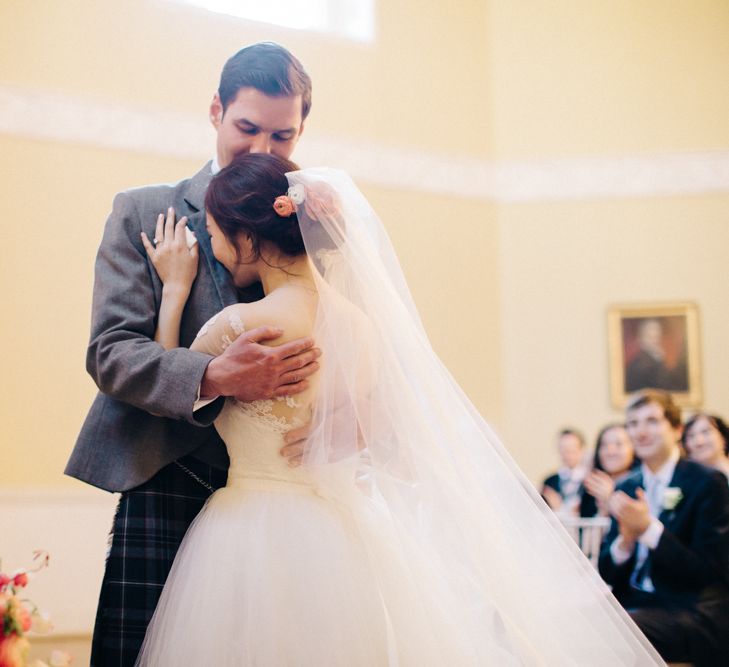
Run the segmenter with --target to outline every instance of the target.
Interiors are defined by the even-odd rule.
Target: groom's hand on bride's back
[[[241,401],[246,402],[297,394],[308,388],[307,378],[319,368],[317,359],[321,354],[311,338],[302,338],[275,346],[267,346],[260,343],[278,339],[284,332],[279,328],[264,326],[242,333],[218,356],[210,362],[203,377],[201,385],[201,399],[219,396],[232,396]]]

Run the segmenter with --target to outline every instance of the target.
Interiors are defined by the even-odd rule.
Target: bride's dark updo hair
[[[273,208],[276,198],[287,193],[289,185],[285,173],[300,169],[296,164],[286,159],[270,154],[248,154],[240,156],[214,176],[208,187],[205,199],[205,207],[229,242],[237,249],[239,236],[243,233],[250,238],[255,260],[260,256],[261,243],[266,242],[273,243],[284,255],[295,256],[304,253],[305,248],[295,211],[288,217],[281,217]]]

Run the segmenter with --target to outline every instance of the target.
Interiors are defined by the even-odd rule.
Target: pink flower
[[[23,633],[28,632],[30,629],[32,624],[32,620],[30,612],[21,604],[16,606],[16,610],[18,624],[21,628]]]
[[[295,211],[295,207],[293,203],[290,198],[286,195],[281,195],[276,198],[274,202],[273,207],[277,214],[282,217],[289,217]]]
[[[11,579],[9,576],[3,573],[0,573],[0,588],[2,588],[6,586],[10,583]]]
[[[0,667],[23,667],[26,663],[29,646],[28,640],[15,634],[4,636],[0,633]]]
[[[5,603],[5,610],[3,616],[5,631],[14,634],[22,635],[29,630],[32,624],[31,614],[22,602],[17,596],[13,595],[7,597]]]
[[[28,576],[24,571],[15,575],[13,582],[15,586],[21,588],[26,586],[28,582]]]

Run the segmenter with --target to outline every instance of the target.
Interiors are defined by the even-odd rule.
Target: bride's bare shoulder
[[[264,326],[281,327],[284,331],[283,337],[271,343],[278,344],[301,337],[310,336],[313,330],[317,303],[316,297],[305,293],[288,292],[284,290],[277,290],[266,297],[256,302],[235,304],[225,309],[222,314],[228,319],[232,318],[241,323],[245,330],[249,330]]]

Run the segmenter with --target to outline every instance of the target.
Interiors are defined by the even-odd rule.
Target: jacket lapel
[[[220,301],[220,308],[236,303],[238,301],[236,289],[229,273],[215,258],[212,249],[209,236],[207,232],[204,205],[205,192],[212,177],[210,161],[190,180],[187,190],[183,193],[183,198],[188,210],[184,214],[181,210],[179,213],[188,216],[189,226],[197,238],[201,256],[207,264]]]
[[[626,487],[625,489],[632,498],[637,498],[637,488],[645,488],[643,478],[642,472],[638,468],[625,482]]]

